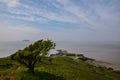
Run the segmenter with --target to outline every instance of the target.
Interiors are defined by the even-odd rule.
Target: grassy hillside
[[[43,62],[38,62],[36,65],[35,70],[35,74],[31,74],[26,67],[22,66],[18,63],[9,59],[10,58],[1,58],[0,61],[0,80],[120,80],[120,74],[119,70],[118,72],[112,70],[108,70],[105,68],[98,67],[100,68],[91,65],[83,61],[78,59],[74,59],[74,57],[49,57],[51,58],[46,58],[41,61]]]

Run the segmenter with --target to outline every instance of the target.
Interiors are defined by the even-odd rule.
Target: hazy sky
[[[42,39],[46,39],[48,38],[57,41],[120,41],[120,0],[0,0],[0,41],[11,41],[27,39],[33,40]]]

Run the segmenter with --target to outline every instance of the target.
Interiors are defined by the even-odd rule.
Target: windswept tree
[[[15,53],[11,55],[11,59],[14,60],[18,61],[20,63],[28,68],[29,68],[29,70],[33,73],[34,73],[34,69],[36,62],[41,60],[41,56],[43,56],[47,55],[50,49],[54,49],[55,47],[55,43],[50,40],[39,40],[35,42],[36,43],[31,44],[27,47],[22,50],[19,50]]]

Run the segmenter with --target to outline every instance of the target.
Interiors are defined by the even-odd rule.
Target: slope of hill
[[[50,58],[46,58],[42,59],[42,62],[38,62],[36,65],[35,70],[35,74],[31,74],[26,67],[22,66],[18,63],[15,61],[10,60],[10,58],[0,58],[0,80],[119,80],[120,78],[120,71],[107,70],[109,69],[102,67],[96,67],[85,62],[81,60],[77,59],[76,59],[73,57],[48,57]]]

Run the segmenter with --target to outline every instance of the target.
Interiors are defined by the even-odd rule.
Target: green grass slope
[[[78,59],[74,59],[74,57],[49,57],[51,58],[46,58],[42,59],[42,62],[38,62],[36,65],[35,70],[35,74],[31,74],[26,67],[22,66],[18,63],[15,61],[10,60],[10,58],[0,58],[0,80],[120,80],[120,74],[119,70],[118,72],[111,70],[107,70],[106,68],[96,67],[87,63],[83,61]]]

